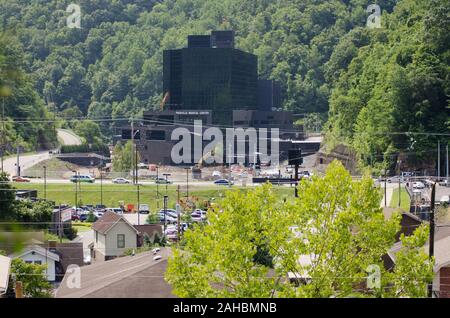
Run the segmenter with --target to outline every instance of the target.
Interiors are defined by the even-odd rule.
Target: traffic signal
[[[302,165],[303,163],[302,153],[301,149],[292,149],[288,150],[288,164],[291,165]]]

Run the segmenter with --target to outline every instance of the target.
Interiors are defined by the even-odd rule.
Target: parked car
[[[103,216],[104,212],[100,211],[95,211],[93,212],[94,214],[97,218],[101,218]]]
[[[111,181],[115,184],[130,184],[131,182],[130,180],[120,177],[118,178],[116,178]]]
[[[96,205],[94,208],[94,212],[100,212],[104,213],[106,209],[106,206],[102,205]]]
[[[192,219],[194,222],[198,222],[206,220],[206,211],[199,209],[195,209],[191,214]]]
[[[390,183],[397,183],[399,182],[399,178],[401,183],[402,181],[403,183],[403,178],[400,178],[397,176],[393,176],[395,177],[391,177],[387,179],[387,182]]]
[[[412,185],[413,189],[424,189],[425,187],[424,183],[420,182],[414,182]]]
[[[150,210],[148,204],[140,204],[139,207],[139,213],[142,214],[149,214],[150,212]]]
[[[90,213],[88,213],[84,214],[80,215],[79,221],[80,220],[82,222],[86,222],[89,217]],[[93,214],[94,218],[93,220],[94,222],[98,220],[98,216],[94,213]]]
[[[30,182],[32,181],[28,178],[23,177],[19,176],[15,176],[17,177],[13,177],[12,180],[14,182]]]
[[[149,169],[149,165],[144,163],[139,163],[138,166],[139,169]]]
[[[72,182],[75,183],[79,182],[78,183],[84,182],[85,183],[94,183],[96,179],[89,175],[75,175],[70,178],[71,183]]]
[[[450,197],[447,195],[445,195],[441,197],[440,202],[442,204],[450,204]]]
[[[219,177],[219,179],[222,175],[220,171],[213,171],[212,176],[213,177]]]
[[[176,211],[172,209],[167,209],[165,213],[163,208],[162,210],[160,210],[158,214],[161,222],[164,222],[165,219],[167,223],[177,223],[178,219]]]
[[[449,183],[447,179],[444,180],[440,182],[439,183],[440,186],[448,187],[449,185]]]
[[[123,214],[123,210],[120,208],[108,208],[107,207],[106,212],[113,212],[119,214]]]
[[[233,181],[230,181],[226,179],[220,179],[215,181],[214,180],[214,184],[219,185],[232,185],[234,184]]]
[[[167,180],[164,178],[158,177],[160,178],[156,178],[155,181],[156,184],[172,184],[172,181],[168,180]]]

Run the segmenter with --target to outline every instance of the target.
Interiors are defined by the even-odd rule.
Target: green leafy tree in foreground
[[[247,192],[235,191],[228,193],[221,203],[209,215],[209,224],[185,232],[184,250],[174,249],[173,256],[169,261],[166,279],[172,286],[175,294],[181,297],[403,297],[426,297],[426,285],[432,278],[432,264],[421,248],[426,241],[427,227],[420,227],[413,236],[402,238],[405,248],[396,254],[396,269],[389,273],[384,270],[382,258],[395,243],[395,236],[400,228],[398,214],[386,221],[380,206],[381,195],[369,177],[354,182],[341,163],[335,161],[328,168],[324,177],[315,176],[311,181],[303,181],[299,187],[300,198],[287,203],[275,196],[269,184]],[[370,265],[379,266],[381,275],[380,286],[375,286],[373,291],[365,287],[369,274],[367,270]],[[308,282],[297,287],[287,279],[288,273],[305,278]]]
[[[30,264],[26,263],[21,259],[13,259],[11,266],[11,273],[15,276],[17,281],[21,281],[23,284],[23,292],[25,297],[30,298],[47,298],[52,297],[52,289],[51,285],[47,280],[45,273],[46,265]]]

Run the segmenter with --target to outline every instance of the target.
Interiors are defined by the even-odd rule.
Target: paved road
[[[82,242],[83,244],[83,253],[85,258],[90,256],[90,251],[88,247],[89,245],[90,244],[94,242],[94,233],[92,229],[91,230],[79,233],[79,235],[72,241],[77,242]]]
[[[82,143],[81,138],[72,132],[68,130],[63,129],[59,129],[57,130],[58,138],[63,144],[64,145],[79,145]]]
[[[391,204],[392,194],[393,193],[395,188],[399,186],[396,184],[390,183],[386,183],[386,204],[389,208],[389,204]],[[380,203],[380,207],[384,208],[385,204],[384,206],[385,199],[384,201],[384,182],[382,182],[381,185],[381,189],[383,192],[383,198],[382,198]]]
[[[19,159],[19,163],[22,172],[31,167],[37,164],[42,161],[46,160],[50,158],[50,155],[48,151],[43,151],[45,152],[40,152],[36,154],[20,156]],[[11,158],[9,158],[4,161],[4,169],[10,176],[14,176],[17,175],[17,170],[16,166],[17,160],[16,156]]]
[[[19,164],[22,172],[31,167],[45,160],[50,159],[49,151],[43,151],[36,154],[28,155],[23,155],[19,156]],[[61,141],[66,145],[76,145],[81,144],[81,139],[77,136],[71,132],[63,129],[58,129],[58,136]],[[8,173],[11,177],[17,175],[17,158],[15,156],[4,160],[4,171]]]

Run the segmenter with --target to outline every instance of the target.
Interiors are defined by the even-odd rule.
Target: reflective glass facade
[[[230,125],[232,121],[232,111],[238,109],[257,109],[257,59],[255,55],[231,48],[196,48],[192,47],[175,50],[164,51],[164,95],[169,91],[168,109],[208,109],[213,112],[213,123]]]

